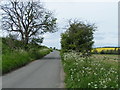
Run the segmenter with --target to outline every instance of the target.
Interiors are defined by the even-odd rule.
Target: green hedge
[[[15,69],[25,65],[34,60],[42,58],[42,57],[51,52],[51,50],[49,49],[41,49],[43,50],[38,50],[28,51],[28,52],[23,50],[15,51],[11,53],[6,53],[2,55],[2,74],[8,73],[9,72]]]

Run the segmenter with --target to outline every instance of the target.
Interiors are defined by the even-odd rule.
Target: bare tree
[[[19,33],[20,35],[21,40],[23,41],[25,45],[27,45],[31,39],[31,38],[35,38],[42,34],[46,33],[47,32],[55,32],[56,30],[56,21],[57,19],[53,17],[53,13],[50,11],[46,10],[43,6],[41,2],[35,2],[31,1],[25,2],[14,1],[10,1],[10,3],[8,4],[2,5],[1,8],[4,12],[2,15],[2,24],[3,30],[6,30],[10,32]]]

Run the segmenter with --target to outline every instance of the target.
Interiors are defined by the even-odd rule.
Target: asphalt
[[[2,88],[62,88],[64,87],[63,80],[64,82],[63,77],[63,70],[61,61],[60,56],[58,51],[54,51],[52,52],[43,58],[32,62],[29,64],[21,68],[10,73],[3,76],[2,77]]]

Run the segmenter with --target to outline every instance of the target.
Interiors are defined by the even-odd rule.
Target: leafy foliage
[[[80,21],[73,21],[75,22],[70,21],[69,23],[69,27],[66,32],[61,34],[61,46],[63,50],[63,53],[65,50],[65,52],[67,51],[74,50],[78,52],[81,52],[84,56],[88,56],[89,55],[92,48],[93,42],[94,44],[93,39],[93,32],[94,32],[96,28],[94,24],[86,24]]]

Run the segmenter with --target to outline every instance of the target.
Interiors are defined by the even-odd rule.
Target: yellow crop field
[[[118,48],[95,48],[91,51],[98,50],[96,51],[100,52],[103,50],[105,51],[110,50],[116,50],[114,49],[118,50]]]

